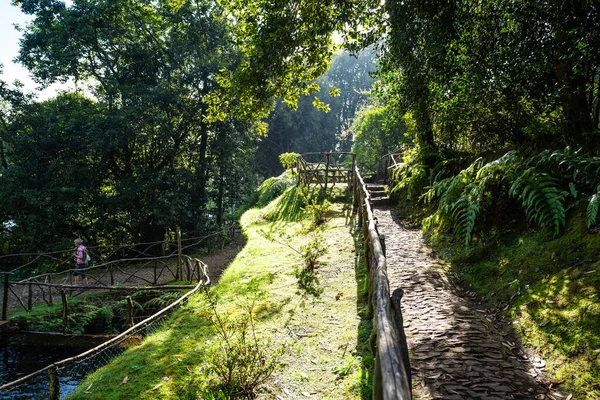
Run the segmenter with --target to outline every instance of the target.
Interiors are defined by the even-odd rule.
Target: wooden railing
[[[378,182],[385,183],[390,182],[391,176],[394,170],[404,164],[403,159],[402,161],[404,150],[403,146],[393,152],[387,154],[381,157],[377,162],[377,168],[376,181]]]
[[[359,228],[362,228],[365,240],[365,252],[369,281],[369,313],[373,317],[376,336],[375,346],[372,350],[375,358],[373,389],[373,400],[403,400],[412,399],[411,384],[411,372],[405,333],[404,334],[400,301],[403,293],[401,289],[396,289],[391,296],[387,274],[387,264],[385,254],[377,228],[370,201],[370,195],[364,182],[356,167],[353,174],[354,184],[354,209],[358,214]]]
[[[329,185],[333,186],[340,183],[351,185],[353,181],[353,171],[356,165],[356,154],[347,152],[329,152],[325,153],[305,153],[297,157],[298,184],[302,185],[319,184],[325,191]]]

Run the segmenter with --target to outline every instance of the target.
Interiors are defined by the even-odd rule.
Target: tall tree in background
[[[77,205],[86,218],[79,218],[79,228],[72,233],[90,237],[101,232],[117,240],[150,241],[163,239],[166,230],[179,223],[187,231],[199,233],[208,228],[212,217],[207,207],[214,193],[210,186],[217,182],[212,176],[213,151],[220,155],[219,129],[205,121],[206,97],[217,85],[215,75],[221,70],[236,64],[238,56],[228,37],[228,22],[217,4],[211,1],[182,1],[118,0],[107,2],[74,1],[70,7],[57,0],[15,0],[24,12],[35,17],[25,29],[18,60],[30,70],[39,83],[46,85],[58,80],[73,79],[91,91],[102,114],[91,129],[74,129],[80,138],[72,153],[77,153],[86,173],[79,179],[89,183],[90,192],[85,187]],[[27,141],[26,129],[44,129],[45,124],[24,123],[13,128],[15,135]],[[37,143],[65,140],[65,129],[51,137],[39,130]],[[74,127],[86,117],[59,115],[58,118],[72,118]],[[238,175],[240,167],[223,168],[223,179],[234,169]],[[230,130],[230,135],[245,136],[246,130]],[[246,140],[232,140],[237,146],[248,147]],[[23,153],[14,152],[13,158],[25,157]],[[246,158],[236,158],[235,162],[248,162]],[[18,161],[8,168],[18,169]],[[72,224],[64,229],[75,229]],[[64,101],[68,96],[55,101]]]
[[[334,56],[330,69],[316,81],[323,92],[318,99],[328,106],[326,111],[320,110],[313,105],[315,97],[303,96],[298,101],[296,110],[292,110],[282,101],[277,102],[273,112],[267,120],[269,128],[266,136],[262,138],[257,151],[257,162],[258,172],[264,176],[276,175],[281,172],[282,168],[277,156],[285,152],[294,152],[301,153],[310,152],[351,151],[352,135],[348,133],[351,122],[357,110],[367,99],[367,93],[374,81],[370,74],[376,70],[374,51],[370,48],[360,52],[356,57],[342,51]]]
[[[533,1],[435,2],[425,1],[350,2],[335,0],[327,2],[277,3],[282,9],[271,10],[271,2],[264,0],[247,4],[239,2],[226,3],[240,21],[238,37],[244,44],[243,68],[225,78],[241,99],[253,93],[254,104],[266,104],[269,97],[280,96],[292,104],[296,94],[318,89],[310,85],[315,73],[326,68],[331,57],[331,38],[335,31],[342,32],[345,47],[355,50],[382,39],[381,56],[380,94],[397,114],[408,113],[414,124],[413,139],[419,150],[416,156],[429,168],[448,151],[498,151],[513,146],[553,146],[566,143],[594,148],[597,144],[599,83],[598,72],[600,43],[596,27],[600,25],[598,1],[579,1],[543,2]],[[305,74],[295,74],[297,68],[304,68]]]

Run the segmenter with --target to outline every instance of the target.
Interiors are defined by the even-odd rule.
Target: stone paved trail
[[[384,234],[391,292],[398,287],[404,289],[402,307],[413,377],[413,394],[415,399],[566,399],[565,395],[547,388],[542,379],[544,362],[538,359],[531,362],[525,357],[505,324],[469,298],[468,292],[462,291],[448,280],[444,272],[443,264],[434,258],[423,241],[420,231],[404,228],[397,218],[393,218],[393,210],[388,206],[375,206],[374,212],[380,234]]]

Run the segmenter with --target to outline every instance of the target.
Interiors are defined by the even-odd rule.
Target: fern
[[[589,156],[581,154],[581,149],[574,151],[568,146],[563,150],[545,150],[538,155],[530,158],[528,164],[556,176],[574,183],[585,185],[588,189],[595,187],[598,183],[598,176],[600,176],[600,157],[596,156]]]
[[[488,206],[485,196],[485,189],[488,178],[484,173],[480,180],[477,177],[482,168],[483,160],[479,158],[468,167],[455,176],[434,183],[430,189],[424,195],[426,201],[431,202],[435,196],[440,198],[438,208],[435,214],[428,218],[425,222],[426,227],[431,227],[432,224],[437,224],[446,217],[450,219],[456,236],[463,240],[467,248],[471,241],[474,231],[476,218],[482,207]]]
[[[475,225],[475,221],[480,209],[479,201],[474,199],[473,192],[478,191],[478,186],[473,184],[470,193],[467,195],[462,196],[452,205],[454,225],[454,232],[458,237],[463,239],[466,247],[468,247],[472,237]]]
[[[593,194],[588,205],[587,210],[587,225],[588,229],[593,227],[596,223],[600,206],[600,184],[596,189],[596,193]]]
[[[545,173],[539,171],[532,167],[524,171],[513,183],[509,191],[510,196],[519,198],[525,208],[526,213],[530,221],[534,221],[541,226],[549,228],[552,235],[556,236],[560,231],[561,226],[565,224],[565,209],[563,205],[567,192],[561,190],[556,181],[556,179]]]

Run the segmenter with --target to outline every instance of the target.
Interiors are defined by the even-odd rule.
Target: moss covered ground
[[[503,313],[509,318],[525,347],[532,349],[546,361],[545,371],[556,385],[580,399],[600,399],[600,233],[585,229],[585,202],[569,210],[566,226],[558,237],[551,239],[536,227],[521,227],[510,232],[481,234],[468,250],[449,235],[441,233],[431,236],[432,244],[437,255],[448,259],[453,270],[465,285],[484,298],[489,306]]]
[[[242,216],[241,223],[247,243],[210,291],[210,298],[215,300],[219,316],[228,321],[234,320],[250,308],[256,319],[255,329],[261,343],[272,349],[284,349],[271,377],[255,391],[257,398],[274,399],[318,398],[323,399],[371,399],[371,378],[372,362],[368,346],[371,324],[366,318],[365,268],[355,249],[354,225],[348,204],[334,201],[320,230],[327,249],[314,273],[305,270],[300,256],[294,251],[312,240],[315,234],[308,214],[303,212],[292,188],[262,209],[251,209]],[[210,320],[211,314],[206,295],[200,294],[190,300],[185,308],[176,313],[162,331],[146,338],[140,346],[131,348],[107,365],[89,376],[69,399],[219,399],[219,379],[210,365],[219,346],[216,327]],[[270,232],[278,241],[268,240],[263,232]]]

